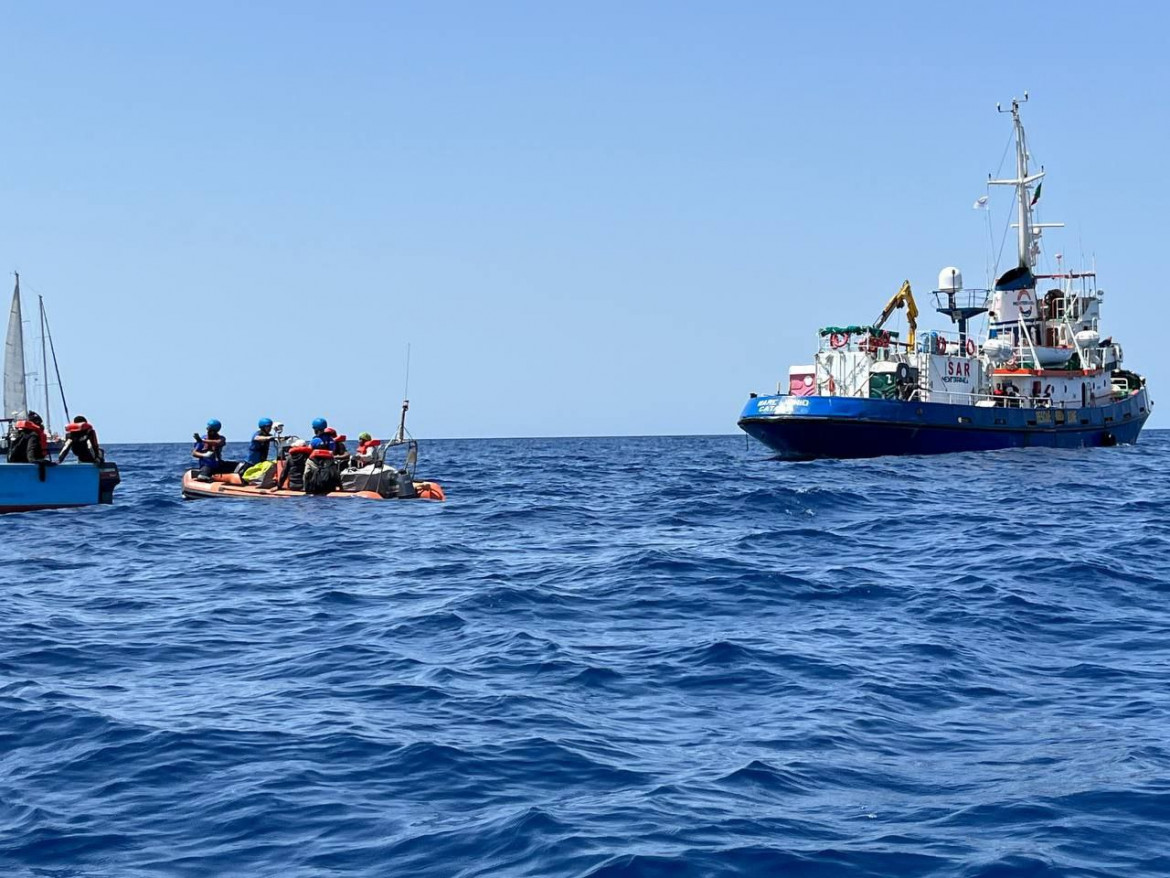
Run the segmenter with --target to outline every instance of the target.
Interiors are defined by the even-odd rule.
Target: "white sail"
[[[21,306],[19,288],[19,276],[17,275],[16,285],[13,296],[5,348],[3,404],[5,417],[23,417],[27,412],[27,404],[25,380],[25,365]]]

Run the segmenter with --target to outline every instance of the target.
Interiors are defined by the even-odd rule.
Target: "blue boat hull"
[[[1144,387],[1128,397],[1104,406],[1062,409],[1005,408],[845,397],[817,397],[770,396],[750,398],[738,422],[741,428],[786,459],[855,458],[895,455],[929,454],[1028,447],[1073,448],[1135,443],[1152,407]]]
[[[0,513],[85,506],[112,502],[113,489],[120,480],[115,464],[96,465],[85,463],[2,463],[0,465]]]

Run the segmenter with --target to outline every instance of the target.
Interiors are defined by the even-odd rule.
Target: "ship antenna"
[[[407,343],[406,359],[405,378],[403,400],[398,429],[393,440],[393,444],[400,444],[405,442],[407,435],[405,425],[405,420],[409,405],[409,387],[410,365],[411,345]]]

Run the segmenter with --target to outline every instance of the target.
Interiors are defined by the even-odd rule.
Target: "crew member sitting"
[[[58,462],[62,462],[71,451],[81,463],[101,463],[104,459],[104,454],[99,445],[95,429],[83,415],[76,415],[71,424],[66,425],[66,439],[58,458]]]
[[[47,459],[48,441],[43,426],[43,419],[35,412],[29,411],[25,419],[16,421],[14,425],[15,432],[11,439],[7,458],[9,463],[32,463]]]
[[[298,491],[304,491],[304,475],[306,466],[311,449],[307,440],[298,440],[288,450],[279,482],[277,487]]]
[[[330,427],[323,431],[334,439],[333,457],[337,462],[339,468],[346,468],[350,461],[350,456],[346,444],[347,437],[343,434],[338,435],[334,428]]]
[[[381,441],[373,438],[369,432],[362,431],[358,436],[359,442],[357,449],[356,462],[358,467],[364,466],[374,462],[375,456],[373,449],[381,445]]]
[[[199,471],[196,477],[199,481],[212,482],[214,475],[235,472],[239,462],[223,460],[222,455],[226,440],[220,432],[222,424],[218,419],[212,419],[207,422],[206,436],[195,435],[195,443],[191,455],[199,461],[198,466]]]

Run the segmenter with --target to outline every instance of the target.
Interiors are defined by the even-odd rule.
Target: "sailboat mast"
[[[3,377],[3,418],[23,417],[27,412],[27,403],[25,383],[25,367],[23,343],[23,332],[19,280],[17,272],[6,338]]]
[[[52,434],[51,410],[49,394],[49,374],[47,370],[48,358],[46,347],[46,324],[43,297],[38,294],[38,299],[41,333],[42,371],[42,378],[44,389],[45,412],[44,416],[46,433]]]
[[[48,341],[49,351],[52,358],[57,383],[62,402],[63,409],[66,425],[70,420],[70,415],[60,374],[59,365],[55,353],[55,348],[51,334],[51,330],[43,304],[43,299],[41,302],[41,311],[44,324],[45,336]]]

